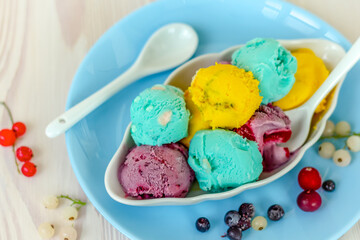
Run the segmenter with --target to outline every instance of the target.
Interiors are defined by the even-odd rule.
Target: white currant
[[[331,120],[327,120],[325,128],[322,134],[323,137],[329,137],[334,135],[335,129],[335,125]]]
[[[42,202],[45,207],[46,208],[50,209],[54,209],[58,207],[59,203],[59,199],[55,196],[53,195],[49,195],[44,198]]]
[[[39,234],[42,239],[47,239],[51,238],[54,234],[55,233],[55,229],[53,225],[47,222],[46,222],[39,225],[38,230]]]
[[[77,238],[77,232],[75,228],[71,226],[66,226],[68,227],[63,227],[60,231],[60,239],[63,240],[76,240]]]
[[[334,145],[332,143],[328,142],[325,142],[321,143],[318,149],[318,151],[319,155],[323,158],[332,158],[335,151],[336,150]]]
[[[360,136],[352,135],[354,136],[349,137],[346,142],[347,146],[348,147],[350,151],[355,152],[356,152],[360,151]]]
[[[336,124],[335,129],[336,134],[341,136],[345,136],[349,134],[350,134],[351,130],[351,127],[349,123],[345,121],[341,121]]]
[[[252,228],[258,231],[260,231],[266,228],[267,224],[267,220],[263,217],[262,216],[258,216],[253,219],[251,224]]]
[[[348,166],[349,165],[351,161],[351,157],[350,153],[346,150],[345,149],[341,149],[336,151],[335,152],[333,156],[333,160],[336,165],[342,167]]]
[[[68,206],[64,208],[62,214],[64,219],[71,221],[75,221],[73,220],[77,219],[78,215],[78,211],[75,207],[71,206]]]

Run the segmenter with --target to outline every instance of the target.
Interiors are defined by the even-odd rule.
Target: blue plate
[[[111,199],[105,190],[104,181],[105,169],[120,143],[125,129],[130,120],[129,109],[132,100],[140,91],[157,83],[162,83],[171,71],[144,78],[124,89],[73,127],[66,134],[66,142],[72,166],[80,184],[90,200],[102,215],[120,231],[133,239],[159,240],[164,239],[180,240],[189,239],[220,239],[227,229],[223,221],[224,214],[231,209],[237,209],[242,202],[252,202],[256,207],[256,215],[266,216],[267,208],[274,203],[282,205],[286,213],[283,219],[277,222],[269,221],[266,229],[262,231],[248,230],[243,233],[244,239],[337,239],[344,233],[360,218],[360,192],[357,188],[360,184],[360,161],[357,160],[358,154],[352,154],[353,160],[349,167],[342,168],[336,167],[332,161],[320,158],[317,153],[317,144],[307,152],[298,166],[283,177],[272,183],[260,188],[246,191],[232,198],[219,201],[210,201],[190,206],[134,207],[120,204]],[[172,22],[183,22],[191,25],[198,32],[200,41],[196,56],[206,53],[220,51],[231,46],[243,43],[255,37],[270,37],[280,39],[309,38],[326,38],[338,43],[348,50],[350,43],[333,28],[318,18],[299,8],[285,2],[273,0],[242,1],[238,0],[191,0],[158,1],[147,5],[118,22],[100,38],[83,61],[73,81],[67,103],[67,108],[71,107],[105,85],[128,68],[134,61],[148,37],[157,29],[163,25]],[[333,179],[337,185],[335,192],[330,193],[319,190],[323,203],[320,209],[313,213],[305,213],[296,206],[296,199],[301,190],[297,182],[297,174],[304,166],[314,166],[319,170],[324,179]],[[358,110],[360,82],[357,78],[360,74],[359,63],[349,74],[341,90],[337,109],[331,119],[335,121],[346,120],[358,131],[360,115]],[[211,221],[211,229],[205,233],[198,232],[195,228],[196,218],[206,216]],[[344,143],[338,139],[337,146],[342,147]]]

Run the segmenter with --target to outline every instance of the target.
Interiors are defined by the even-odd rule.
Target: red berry
[[[24,123],[20,122],[17,122],[13,124],[12,129],[15,133],[16,137],[20,137],[20,136],[24,135],[24,134],[26,131],[26,127]]]
[[[300,172],[298,176],[298,180],[300,187],[304,189],[305,190],[316,190],[320,188],[322,183],[320,174],[319,173],[315,168],[311,167],[304,167]]]
[[[27,177],[31,177],[35,175],[37,170],[36,167],[36,165],[31,162],[25,162],[22,167],[21,170],[22,174]]]
[[[16,139],[16,135],[15,134],[12,130],[8,129],[2,129],[0,132],[0,145],[5,146],[11,146],[15,143]]]
[[[29,160],[33,157],[33,153],[31,149],[31,148],[24,146],[20,146],[22,147],[17,148],[16,153],[16,157],[17,157],[19,161],[24,162],[31,161]]]
[[[304,210],[302,211],[311,212],[316,211],[321,206],[322,200],[320,196],[316,191],[312,190],[306,190],[299,194],[298,198],[297,199],[297,203],[300,209]]]

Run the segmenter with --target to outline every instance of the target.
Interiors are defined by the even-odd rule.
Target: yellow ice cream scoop
[[[278,101],[274,102],[274,105],[279,107],[283,110],[289,110],[297,107],[301,105],[307,101],[316,91],[329,75],[329,72],[321,58],[317,57],[314,52],[310,49],[306,48],[302,48],[292,52],[292,54],[297,60],[298,66],[297,71],[295,74],[295,82],[292,88],[288,94],[283,98]],[[317,113],[325,110],[326,106],[326,100],[324,99],[317,108],[315,112]]]
[[[204,120],[199,110],[192,100],[192,96],[189,90],[186,90],[184,96],[185,101],[186,103],[186,107],[190,112],[190,117],[188,127],[188,135],[187,137],[182,139],[181,143],[188,147],[189,147],[190,143],[191,140],[197,131],[211,128],[208,122]]]
[[[192,96],[192,101],[201,113],[204,121],[208,122],[210,126],[214,129],[218,127],[231,129],[240,127],[248,121],[255,111],[260,105],[262,98],[259,93],[259,81],[255,79],[250,71],[246,72],[245,70],[229,64],[216,64],[206,68],[199,69],[194,78],[189,89]]]

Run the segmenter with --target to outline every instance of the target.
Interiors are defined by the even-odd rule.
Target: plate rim
[[[81,187],[88,199],[101,215],[113,226],[124,235],[133,240],[142,239],[133,232],[128,230],[117,222],[107,214],[107,212],[100,202],[96,198],[81,176],[81,175],[76,165],[75,155],[74,157],[71,142],[71,135],[68,130],[65,134],[66,147],[72,168]],[[135,15],[140,14],[150,8],[158,6],[156,5],[168,4],[172,4],[175,2],[185,2],[181,0],[170,1],[166,0],[160,0],[158,1],[148,3],[130,13],[117,21],[105,31],[91,47],[77,68],[76,74],[75,74],[68,93],[66,101],[66,110],[76,104],[72,99],[74,95],[74,83],[80,74],[80,69],[83,69],[85,63],[95,50],[98,44],[105,40],[107,35],[115,29],[113,28],[121,22],[123,23],[127,21]],[[345,50],[348,50],[351,45],[349,41],[334,27],[319,17],[312,13],[292,3],[286,2],[282,0],[257,0],[256,3],[264,5],[266,3],[270,3],[279,4],[294,11],[302,14],[319,23],[324,27],[328,28],[341,43]],[[360,207],[357,212],[353,216],[353,218],[338,231],[334,236],[329,236],[333,239],[337,239],[347,231],[360,219]],[[232,0],[233,4],[240,5],[247,1],[242,0],[238,1]],[[205,0],[194,0],[200,2]],[[217,2],[222,0],[216,0]]]

